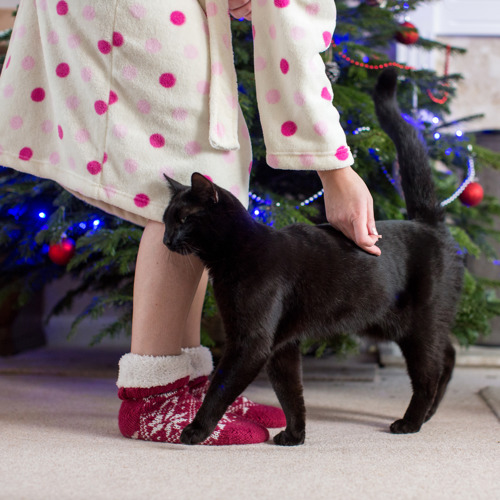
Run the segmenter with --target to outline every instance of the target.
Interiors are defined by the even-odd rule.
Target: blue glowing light
[[[364,56],[362,59],[362,60],[364,63],[368,63],[370,59],[369,58],[368,56]]]
[[[40,219],[45,219],[47,215],[46,214],[45,212],[39,212],[38,216],[39,216]]]
[[[463,136],[463,132],[461,130],[457,130],[456,132],[456,136],[458,137],[462,137]]]
[[[101,224],[101,221],[97,219],[93,221],[93,225],[95,229],[96,228]]]
[[[433,117],[432,121],[434,124],[438,124],[440,120],[439,119],[436,115],[435,117]]]
[[[437,133],[434,133],[434,139],[437,140],[441,138],[441,134],[439,132],[435,132]]]
[[[450,155],[451,155],[453,151],[452,148],[449,148],[445,150],[445,154],[449,156]]]
[[[260,214],[260,212],[257,208],[255,211],[254,209],[254,214],[255,216],[259,216]]]
[[[79,227],[83,230],[85,230],[87,227],[86,223],[82,222],[79,225]]]

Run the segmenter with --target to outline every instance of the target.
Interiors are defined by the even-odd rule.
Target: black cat
[[[444,225],[444,213],[437,201],[425,150],[412,126],[402,119],[396,100],[397,73],[391,69],[381,74],[375,92],[376,109],[381,125],[397,146],[403,186],[410,221],[379,221],[376,226],[384,238],[378,242],[383,254],[377,257],[365,252],[328,224],[316,226],[297,224],[278,230],[256,222],[236,198],[198,173],[193,174],[191,188],[168,179],[174,195],[164,214],[165,230],[164,242],[170,250],[183,254],[196,254],[209,270],[218,306],[224,322],[227,339],[224,355],[214,373],[207,395],[193,422],[183,430],[181,441],[186,444],[200,443],[209,436],[228,407],[254,379],[266,364],[271,383],[286,415],[287,427],[273,438],[278,445],[295,445],[303,443],[305,438],[305,417],[299,344],[304,337],[320,338],[348,332],[376,339],[396,341],[404,354],[414,393],[403,418],[394,422],[389,429],[394,433],[415,433],[435,412],[443,396],[454,367],[455,353],[449,338],[462,285],[463,263],[457,252],[457,246]]]

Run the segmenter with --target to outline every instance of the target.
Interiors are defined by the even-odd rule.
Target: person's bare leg
[[[187,319],[182,342],[182,347],[187,348],[198,347],[200,344],[200,329],[204,300],[205,298],[208,280],[208,271],[204,270],[201,278]]]
[[[190,318],[190,311],[194,300],[198,324],[201,317],[202,300],[197,293],[203,271],[203,265],[199,259],[193,256],[183,256],[169,251],[163,243],[164,225],[158,222],[149,221],[144,230],[140,245],[137,259],[134,289],[131,352],[135,354],[158,356],[179,355],[182,347],[186,347],[185,337],[189,337],[188,344],[199,345],[199,324],[197,328],[198,339],[196,340],[195,318]],[[186,325],[189,325],[189,334],[187,334]]]

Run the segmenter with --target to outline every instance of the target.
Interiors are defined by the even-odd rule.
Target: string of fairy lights
[[[476,174],[475,169],[475,164],[473,154],[473,147],[470,143],[467,147],[468,152],[467,159],[467,173],[464,179],[454,193],[440,203],[443,207],[453,202],[462,194],[465,189],[474,179]],[[398,190],[398,184],[388,171],[383,162],[378,155],[376,149],[370,149],[370,154],[376,161],[387,180]],[[322,189],[300,202],[296,207],[298,209],[307,206],[319,199],[324,195],[324,190]],[[273,205],[279,207],[280,203],[268,199],[264,199],[250,190],[249,198],[257,204]],[[359,127],[352,132],[353,135],[357,135],[370,132],[371,128],[367,126]],[[254,211],[254,215],[260,215],[260,211],[257,207]],[[457,130],[457,136],[462,137],[463,133]],[[433,136],[436,140],[442,137],[439,133],[439,137]],[[356,151],[352,154],[356,159]]]

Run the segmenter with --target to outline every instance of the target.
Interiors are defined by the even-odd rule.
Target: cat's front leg
[[[205,398],[192,423],[185,428],[181,434],[181,442],[185,444],[197,444],[208,438],[227,409],[255,378],[266,362],[270,350],[262,349],[257,352],[250,349],[250,343],[242,344],[228,344],[224,354],[216,369]]]
[[[285,414],[287,423],[286,429],[278,434],[274,438],[274,442],[279,445],[286,446],[291,446],[303,444],[305,440],[305,406],[303,396],[302,376],[301,365],[301,357],[298,343],[293,342],[278,349],[272,356],[267,367],[268,375]]]

